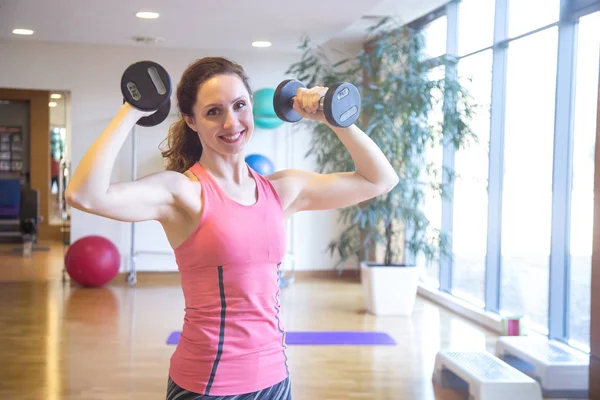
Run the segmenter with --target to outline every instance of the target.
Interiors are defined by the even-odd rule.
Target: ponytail
[[[167,144],[167,149],[162,151],[162,157],[166,159],[166,169],[182,173],[186,171],[200,159],[203,149],[197,133],[190,128],[183,117],[170,126],[168,137],[162,142]]]

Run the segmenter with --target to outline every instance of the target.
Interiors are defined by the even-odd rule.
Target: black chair
[[[37,236],[38,226],[41,221],[39,210],[39,191],[34,189],[23,187],[21,194],[20,213],[19,217],[20,221],[20,229],[24,241],[28,240],[37,243]]]
[[[21,190],[20,212],[19,215],[20,225],[19,227],[23,245],[22,247],[15,248],[11,251],[21,253],[25,257],[30,257],[33,251],[49,251],[49,247],[43,247],[37,246],[37,236],[39,224],[43,219],[40,215],[39,198],[39,191],[28,187],[23,186]]]

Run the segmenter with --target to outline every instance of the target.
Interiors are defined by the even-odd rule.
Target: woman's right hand
[[[134,115],[139,116],[138,120],[139,119],[148,116],[152,115],[157,112],[157,110],[151,111],[143,111],[136,108],[129,103],[128,102],[124,102],[121,108],[125,110],[125,111]]]

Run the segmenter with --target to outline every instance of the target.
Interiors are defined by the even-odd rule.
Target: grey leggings
[[[289,377],[277,384],[265,389],[250,393],[227,396],[218,396],[204,395],[190,392],[180,387],[169,377],[168,382],[167,395],[166,400],[292,400],[291,383]]]

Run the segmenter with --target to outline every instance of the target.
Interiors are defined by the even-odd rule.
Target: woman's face
[[[252,136],[254,125],[251,100],[247,89],[242,80],[235,74],[215,76],[204,82],[198,89],[196,103],[193,109],[194,119],[185,118],[189,126],[198,133],[204,149],[209,148],[221,154],[240,154]]]

